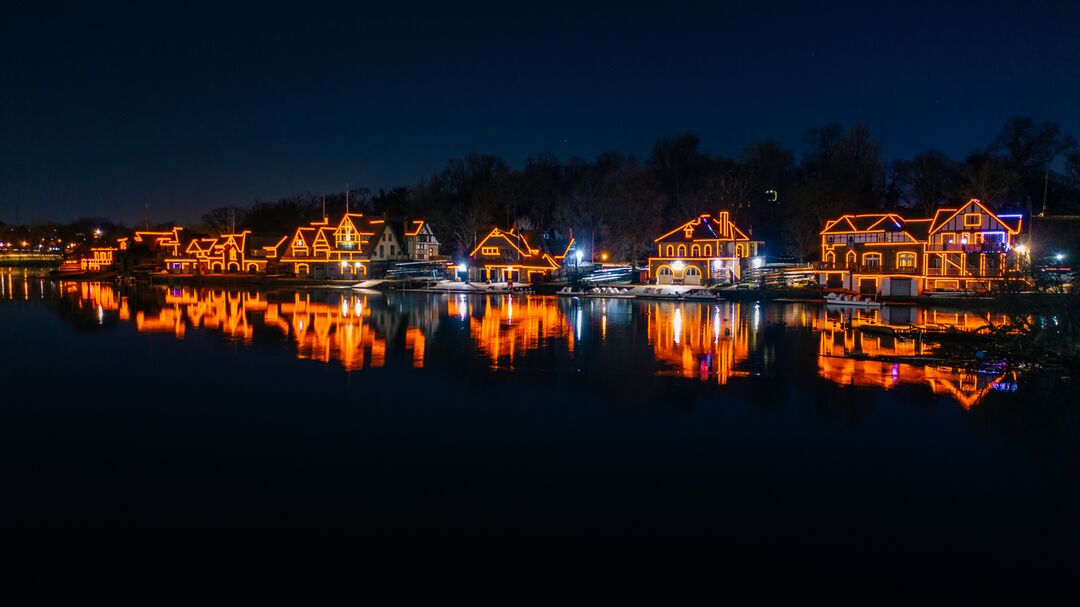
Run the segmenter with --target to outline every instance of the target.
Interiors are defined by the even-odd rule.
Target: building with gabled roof
[[[943,291],[988,291],[1007,278],[1019,278],[1021,255],[1014,249],[1024,224],[1020,214],[995,214],[975,198],[960,207],[938,209],[931,218],[907,218],[895,213],[849,214],[827,221],[821,233],[821,261],[817,266],[819,282],[824,287],[850,290],[872,295],[913,296],[926,292]]]
[[[284,242],[284,237],[279,237],[275,242],[272,237],[262,236],[253,236],[249,230],[222,234],[216,236],[193,236],[178,254],[164,257],[164,265],[167,272],[178,273],[216,274],[221,273],[263,273],[267,271],[269,261],[277,256],[277,246]]]
[[[553,277],[562,269],[574,247],[574,237],[562,238],[555,234],[539,234],[514,228],[505,230],[495,227],[485,236],[469,254],[468,280],[480,282],[536,282]]]
[[[382,275],[390,267],[403,262],[440,262],[439,243],[429,223],[423,220],[397,219],[384,216],[369,217],[359,213],[345,213],[334,223],[327,217],[296,229],[279,247],[279,260],[283,268],[298,276],[334,279],[360,279]]]
[[[728,211],[720,211],[715,216],[705,213],[684,223],[655,239],[656,255],[648,258],[649,278],[659,284],[679,284],[694,285],[735,282],[741,278],[744,267],[750,259],[761,254],[765,243],[752,239],[732,221]]]
[[[336,279],[362,279],[368,276],[368,256],[365,250],[374,232],[361,213],[344,213],[338,221],[331,223],[328,217],[297,228],[283,245],[284,249],[280,255],[280,260],[283,266],[297,276]]]

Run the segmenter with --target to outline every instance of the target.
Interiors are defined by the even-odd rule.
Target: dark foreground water
[[[1070,401],[1075,384],[935,367],[854,360],[851,356],[925,354],[912,343],[863,336],[836,321],[977,325],[976,315],[940,310],[899,309],[859,314],[803,305],[708,304],[303,291],[160,288],[123,289],[104,284],[58,283],[6,272],[0,290],[1,401],[0,466],[5,588],[110,590],[142,586],[190,590],[226,582],[258,588],[341,585],[362,595],[375,589],[496,588],[529,595],[572,588],[617,593],[702,591],[720,599],[737,589],[757,592],[856,591],[871,601],[901,592],[978,594],[1010,591],[1029,596],[1072,582],[1078,561],[1078,404]]]

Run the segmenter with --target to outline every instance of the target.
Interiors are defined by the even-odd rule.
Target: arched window
[[[669,244],[666,248],[666,254],[669,258],[670,257],[674,256],[674,246]]]
[[[686,245],[682,244],[681,244],[679,245],[678,246],[678,256],[683,257],[685,257],[687,249],[686,250]]]
[[[707,243],[704,247],[704,256],[707,257],[711,257],[712,255],[712,246],[708,244]]]
[[[852,266],[856,265],[857,256],[854,251],[848,251],[845,257],[845,261],[847,265]]]
[[[741,257],[745,256],[744,253],[743,245],[739,244],[740,245],[736,245],[736,255],[737,257]]]
[[[896,264],[898,268],[903,268],[910,269],[916,267],[916,257],[915,253],[909,252],[901,252],[896,254]]]
[[[865,253],[863,256],[863,263],[867,268],[874,269],[880,268],[881,264],[881,253]]]
[[[694,243],[691,247],[691,256],[694,257],[700,257],[701,255],[701,249],[699,245],[695,244]]]
[[[830,264],[834,264],[835,262],[835,253],[831,251],[830,251],[825,254],[824,262]]]

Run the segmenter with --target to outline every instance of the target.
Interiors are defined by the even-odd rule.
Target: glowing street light
[[[1063,261],[1065,257],[1065,255],[1064,254],[1059,252],[1054,255],[1055,260],[1059,262]]]

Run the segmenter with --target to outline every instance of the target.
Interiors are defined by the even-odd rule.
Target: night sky
[[[284,8],[144,4],[118,8],[40,8],[35,14],[6,12],[0,20],[0,132],[0,220],[12,222],[18,207],[22,221],[94,215],[135,223],[149,201],[151,221],[196,219],[207,209],[307,191],[340,191],[347,183],[374,188],[413,183],[441,169],[447,159],[474,151],[498,154],[517,167],[528,156],[549,151],[564,159],[618,149],[645,156],[656,137],[693,130],[712,153],[733,154],[755,140],[770,136],[797,148],[807,127],[864,120],[883,143],[885,159],[907,157],[934,146],[957,158],[990,142],[1008,115],[1021,114],[1060,122],[1065,132],[1080,135],[1080,2],[1026,2],[957,7],[909,2],[776,5],[730,8],[618,4],[602,7],[503,4],[470,8],[458,3],[320,9],[303,2]]]

